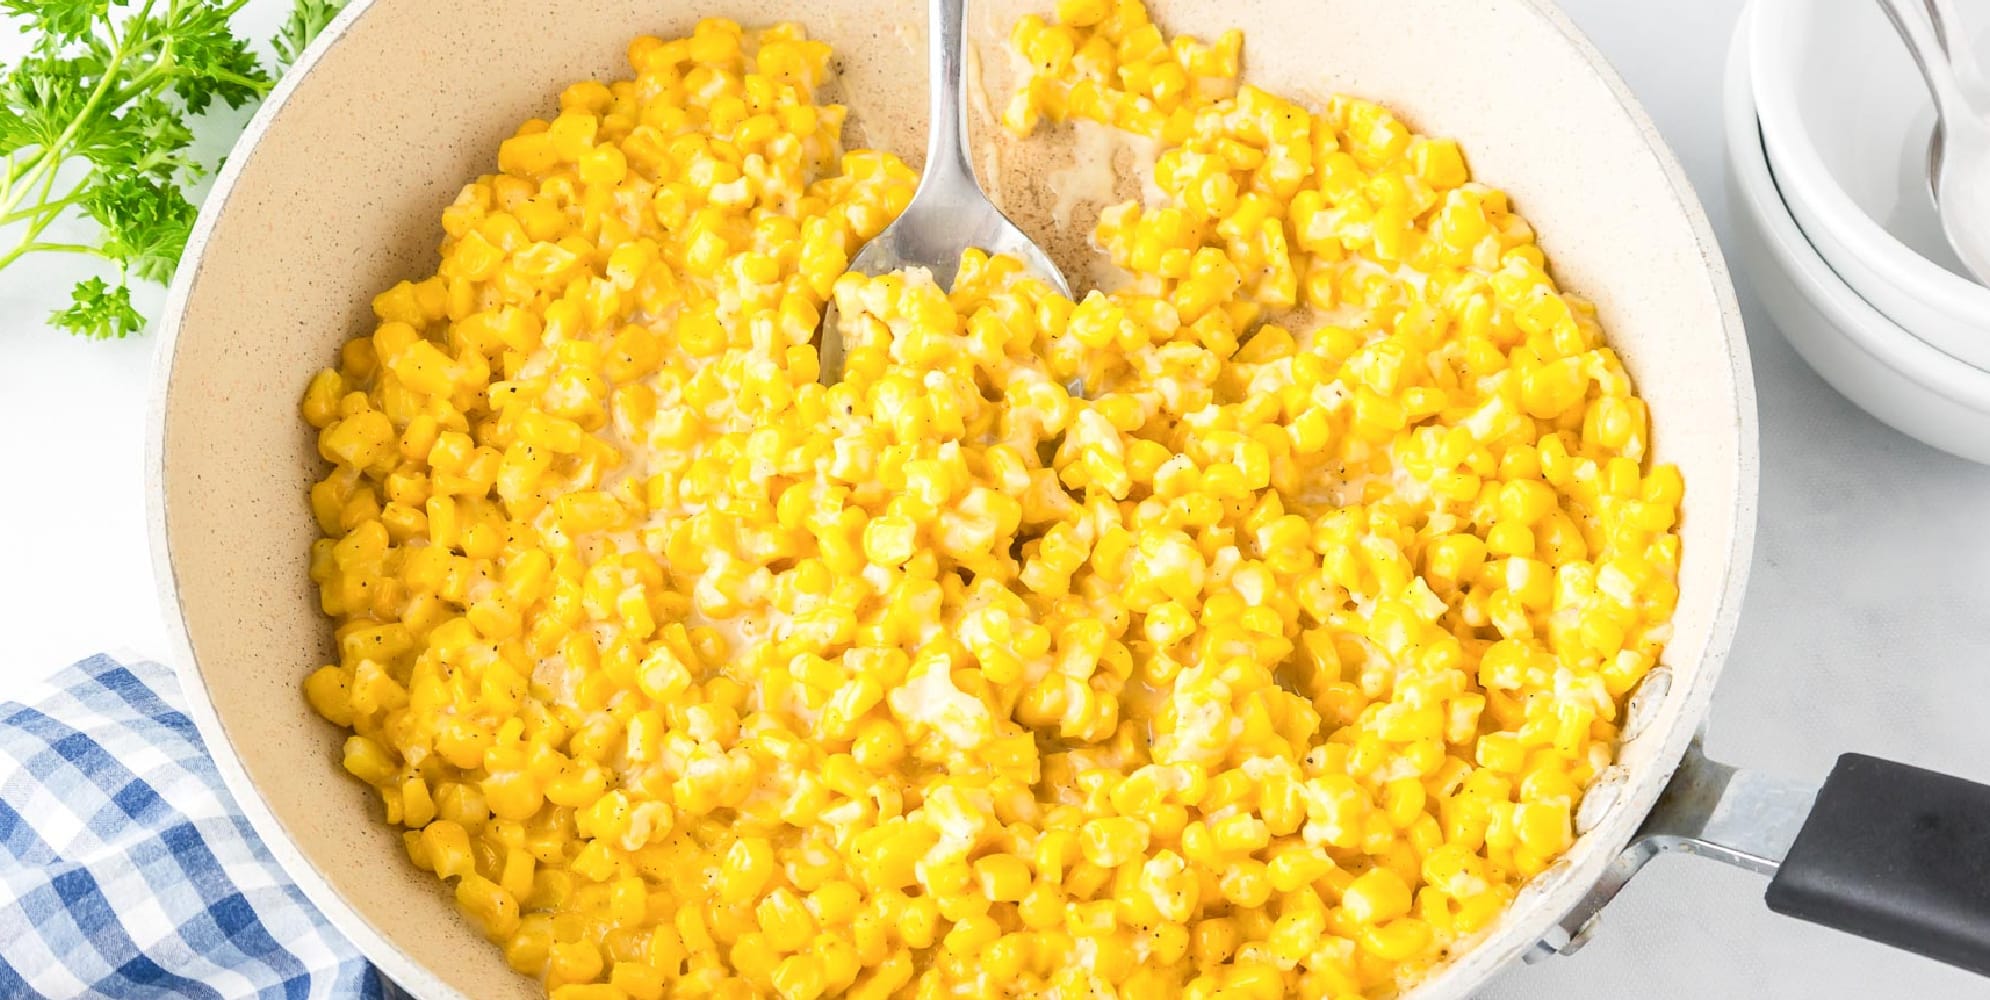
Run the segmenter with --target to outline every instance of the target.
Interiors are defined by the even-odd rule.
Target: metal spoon
[[[1949,25],[1954,24],[1961,30],[1962,22],[1953,0],[1926,0],[1925,7],[1933,26],[1936,39],[1944,56],[1948,58],[1963,94],[1979,115],[1990,114],[1990,85],[1974,55],[1966,30],[1962,39],[1952,45]],[[1926,181],[1931,198],[1936,197],[1936,179],[1939,175],[1945,143],[1939,114],[1932,126],[1927,154]]]
[[[1925,0],[1925,6],[1942,52],[1948,58],[1964,95],[1972,104],[1979,115],[1990,114],[1990,78],[1986,78],[1972,48],[1972,39],[1963,22],[1953,0]],[[1950,25],[1961,33],[1952,45]]]
[[[1945,234],[1961,261],[1980,283],[1990,284],[1990,118],[1987,111],[1974,106],[1944,44],[1954,12],[1935,7],[1936,0],[1881,0],[1882,6],[1913,57],[1930,90],[1937,112],[1937,132],[1930,151],[1930,181]],[[1981,83],[1972,61],[1965,57],[1971,87]]]
[[[1071,289],[1052,260],[993,204],[976,181],[968,155],[964,37],[965,0],[929,0],[929,133],[926,160],[921,181],[904,212],[857,253],[848,270],[874,276],[913,266],[927,268],[941,288],[950,288],[957,274],[961,252],[972,247],[1021,259],[1026,272],[1068,297]],[[832,386],[842,378],[844,352],[833,303],[826,312],[821,338],[821,383]]]

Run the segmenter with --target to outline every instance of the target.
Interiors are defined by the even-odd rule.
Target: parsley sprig
[[[115,271],[114,281],[92,276],[74,287],[69,304],[51,316],[53,326],[92,338],[124,338],[146,323],[131,299],[131,280],[165,283],[172,277],[197,212],[186,190],[209,170],[192,151],[192,120],[218,104],[237,109],[263,98],[274,79],[230,22],[248,0],[0,0],[0,10],[35,40],[16,66],[5,67],[0,91],[0,272],[30,253],[75,253],[99,258]],[[293,0],[293,9],[272,45],[285,67],[334,16],[343,0]],[[49,237],[49,228],[62,219],[87,220],[94,237],[77,243]],[[18,235],[10,249],[3,240]]]

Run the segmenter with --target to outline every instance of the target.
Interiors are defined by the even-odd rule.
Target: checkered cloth
[[[96,656],[53,677],[51,694],[34,706],[0,702],[0,998],[200,998],[396,998],[402,995],[329,925],[276,864],[226,791],[192,721],[175,706],[179,685],[166,667]]]

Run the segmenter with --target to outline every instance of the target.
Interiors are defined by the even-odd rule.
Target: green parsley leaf
[[[343,0],[296,0],[290,15],[282,26],[272,43],[279,64],[286,67],[294,63],[305,48],[322,32],[343,6]]]
[[[108,174],[98,173],[94,184],[86,190],[81,200],[85,213],[102,228],[101,251],[141,279],[162,283],[170,281],[198,211],[177,186],[140,174]]]
[[[77,335],[97,339],[121,339],[144,328],[145,320],[132,304],[129,287],[123,284],[111,286],[100,278],[93,277],[79,283],[73,290],[71,304],[51,315],[50,324]]]
[[[194,135],[179,113],[163,99],[155,95],[147,95],[121,114],[104,118],[99,128],[88,136],[88,144],[78,147],[78,153],[101,169],[153,176],[162,181],[171,180],[180,175],[198,176],[204,167],[185,153]]]
[[[244,0],[224,4],[198,3],[175,5],[176,19],[168,23],[169,39],[167,50],[173,71],[171,87],[190,113],[201,113],[217,100],[235,109],[260,98],[272,83],[245,41],[231,33],[229,19]]]
[[[175,271],[197,213],[185,191],[209,166],[192,155],[193,119],[219,104],[238,109],[262,98],[273,84],[272,74],[230,23],[245,0],[0,0],[0,22],[33,38],[26,54],[12,66],[0,67],[0,232],[19,237],[10,250],[0,244],[0,271],[30,253],[80,253],[100,258],[116,269],[116,283],[93,277],[75,286],[70,304],[52,315],[53,325],[90,338],[121,337],[142,329],[145,321],[132,303],[128,279],[167,282]],[[336,15],[342,0],[293,0],[293,9],[272,46],[285,65]],[[59,220],[88,221],[96,232],[82,242],[44,241],[42,233]]]
[[[106,14],[108,7],[106,0],[4,0],[0,5],[9,15],[31,19],[31,29],[42,31],[45,39],[60,43],[76,40],[89,32],[95,23]]]
[[[91,91],[103,68],[101,64],[91,65],[87,58],[68,58],[40,52],[30,54],[8,72],[0,88],[0,155],[31,147],[47,148],[57,143],[69,126],[85,113]]]

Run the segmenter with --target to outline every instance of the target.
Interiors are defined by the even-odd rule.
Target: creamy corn
[[[1612,756],[1623,700],[1660,654],[1677,594],[1679,472],[1647,461],[1647,412],[1586,304],[1557,290],[1527,225],[1500,192],[1473,182],[1455,143],[1419,136],[1381,106],[1345,97],[1314,109],[1237,82],[1241,39],[1166,38],[1136,0],[1063,0],[1054,19],[1023,18],[1011,38],[1030,72],[1002,117],[1015,132],[1082,117],[1158,139],[1153,198],[1103,211],[1095,242],[1130,279],[1118,292],[1063,299],[1004,259],[969,253],[950,295],[922,274],[846,275],[848,256],[906,206],[916,175],[889,152],[840,150],[844,108],[815,102],[831,53],[791,24],[756,32],[708,19],[689,38],[632,42],[633,79],[566,89],[556,118],[526,122],[445,213],[438,270],[376,297],[377,326],[310,382],[301,407],[332,470],[309,494],[320,529],[310,563],[339,653],[304,682],[310,703],[349,735],[343,766],[375,789],[414,864],[434,872],[511,965],[563,1000],[714,996],[1388,997],[1465,945],[1573,841],[1572,809]],[[833,297],[849,344],[844,382],[820,386],[813,332]]]

